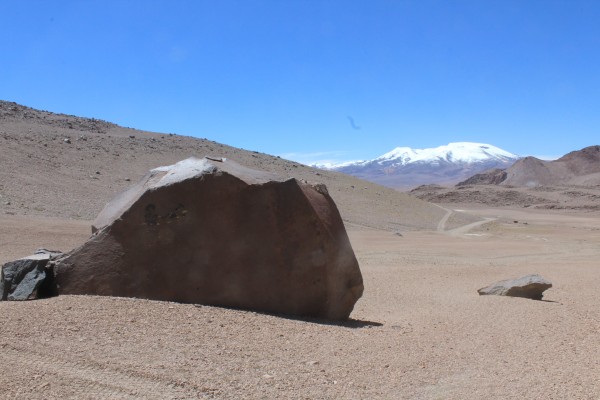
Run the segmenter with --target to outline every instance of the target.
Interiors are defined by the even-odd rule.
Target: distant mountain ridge
[[[474,175],[490,169],[498,168],[503,169],[507,168],[520,158],[519,156],[489,144],[466,142],[458,142],[434,148],[422,149],[414,149],[407,147],[398,147],[373,160],[366,160],[329,165],[316,165],[317,167],[340,172],[397,189],[406,189],[425,184],[455,184]]]

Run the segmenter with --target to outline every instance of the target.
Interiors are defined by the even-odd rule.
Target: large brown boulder
[[[82,294],[132,297],[242,308],[268,312],[334,319],[346,319],[363,292],[362,276],[336,205],[323,185],[312,185],[293,179],[282,180],[271,174],[246,168],[229,160],[208,158],[190,158],[173,165],[152,170],[137,183],[114,198],[99,215],[92,226],[93,236],[81,247],[73,251],[55,267],[55,280],[60,294]]]

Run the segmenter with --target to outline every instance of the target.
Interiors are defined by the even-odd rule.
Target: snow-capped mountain
[[[492,168],[508,168],[520,157],[490,144],[463,142],[458,142],[434,148],[422,149],[414,149],[407,147],[398,147],[373,160],[367,160],[328,165],[319,165],[320,168],[333,170],[345,173],[367,180],[394,188],[406,189],[425,184],[454,184],[473,175]]]

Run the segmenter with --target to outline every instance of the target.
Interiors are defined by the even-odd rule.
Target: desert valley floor
[[[319,170],[260,152],[245,150],[203,139],[124,128],[104,121],[47,112],[0,100],[0,264],[29,255],[37,248],[66,251],[81,245],[90,235],[91,221],[115,194],[131,185],[152,168],[172,164],[188,157],[209,155],[231,158],[244,166],[326,185],[342,216],[363,275],[365,290],[347,323],[332,323],[206,306],[109,297],[65,296],[26,302],[0,302],[0,399],[482,399],[600,399],[600,186],[552,186],[528,188],[489,186],[450,188],[423,187],[410,195],[331,171]],[[514,278],[537,272],[554,284],[541,301],[497,296],[479,296],[476,290],[499,280]]]
[[[348,232],[364,276],[365,290],[348,323],[332,324],[324,321],[300,320],[239,310],[133,299],[80,296],[63,296],[37,301],[0,303],[1,398],[54,399],[140,398],[151,399],[228,398],[468,399],[477,398],[528,399],[600,399],[600,222],[598,213],[523,209],[446,204],[436,229],[399,233],[348,223]],[[41,246],[67,250],[81,244],[89,235],[89,221],[0,214],[0,263],[22,256]],[[554,283],[542,301],[496,296],[479,296],[475,290],[497,280],[517,277],[537,272]],[[446,226],[445,221],[474,218],[455,218],[455,213],[483,218],[483,222]]]

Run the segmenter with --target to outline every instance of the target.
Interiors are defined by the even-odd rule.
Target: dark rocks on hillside
[[[76,129],[80,130],[100,133],[104,133],[109,130],[116,127],[116,125],[108,122],[92,118],[85,118],[62,114],[52,113],[27,107],[13,102],[8,102],[0,100],[0,120],[21,120],[34,121],[44,125],[48,125],[53,127],[67,129]]]
[[[56,295],[56,288],[53,282],[52,261],[62,253],[40,249],[36,251],[34,255],[7,263],[2,266],[2,275],[0,279],[0,290],[1,300],[7,300],[11,301],[26,300],[49,297]]]
[[[99,215],[93,225],[93,235],[87,243],[72,252],[55,267],[55,278],[60,294],[87,294],[132,297],[233,307],[268,312],[333,319],[346,319],[363,292],[362,276],[337,208],[323,185],[310,185],[294,179],[282,180],[271,174],[246,168],[229,160],[210,158],[190,158],[171,166],[154,169],[135,185],[115,197]]]
[[[493,170],[486,171],[482,173],[476,174],[469,178],[464,181],[458,183],[456,186],[477,185],[497,185],[501,183],[505,180],[507,176],[507,172],[503,169],[491,169]]]
[[[496,295],[518,297],[522,297],[537,300],[541,300],[543,296],[544,291],[552,287],[552,283],[546,280],[539,275],[535,274],[533,275],[529,275],[513,280],[505,280],[494,283],[492,285],[479,289],[478,292],[481,295]]]

